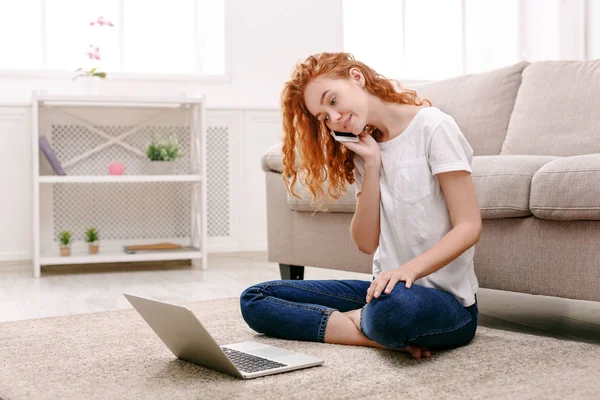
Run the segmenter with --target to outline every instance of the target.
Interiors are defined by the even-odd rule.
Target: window
[[[224,0],[104,0],[100,1],[82,0],[20,0],[0,3],[0,15],[5,17],[0,25],[0,69],[15,69],[71,71],[81,67],[87,69],[95,67],[102,71],[151,74],[191,74],[224,75]]]
[[[372,0],[367,8],[362,0],[343,0],[344,50],[354,54],[357,59],[363,61],[385,76],[392,78],[422,80],[435,80],[468,73],[475,73],[511,64],[519,61],[518,20],[518,0]]]

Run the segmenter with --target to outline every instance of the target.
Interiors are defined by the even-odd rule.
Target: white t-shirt
[[[435,107],[425,107],[420,109],[406,128],[400,135],[386,142],[379,143],[382,162],[380,181],[380,230],[379,246],[374,254],[373,275],[397,268],[431,248],[452,229],[448,208],[436,174],[449,171],[462,170],[472,173],[471,167],[473,150],[452,117]],[[479,287],[473,266],[474,245],[451,262],[437,271],[415,281],[417,285],[441,290],[451,293],[466,307],[475,303],[474,295]],[[364,159],[355,154],[356,197],[361,192],[364,173]]]

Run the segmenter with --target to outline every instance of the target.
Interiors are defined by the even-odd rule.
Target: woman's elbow
[[[476,243],[478,243],[481,237],[482,231],[482,223],[480,219],[477,223],[475,223],[472,229],[473,229],[474,241]]]
[[[378,246],[376,244],[375,246],[371,245],[359,244],[357,243],[358,250],[363,253],[369,255],[373,255],[377,249]]]

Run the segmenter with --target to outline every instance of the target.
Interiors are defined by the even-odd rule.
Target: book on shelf
[[[148,253],[170,251],[168,252],[177,251],[198,251],[199,249],[195,247],[189,246],[184,246],[172,243],[155,243],[157,244],[141,245],[136,245],[124,246],[124,252],[128,254],[144,253]]]
[[[53,169],[57,175],[66,175],[66,174],[60,162],[57,158],[55,154],[53,149],[45,136],[41,135],[39,139],[40,147],[44,155],[49,162]]]

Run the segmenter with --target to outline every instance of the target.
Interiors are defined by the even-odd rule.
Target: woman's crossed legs
[[[409,290],[399,283],[390,294],[383,294],[366,304],[366,292],[370,285],[370,281],[350,280],[277,280],[254,285],[243,292],[240,299],[242,315],[250,327],[260,333],[279,338],[376,347],[393,350],[405,350],[417,358],[430,356],[429,350],[457,347],[468,343],[474,335],[477,323],[477,304],[465,309],[452,294],[439,290],[413,285]]]

